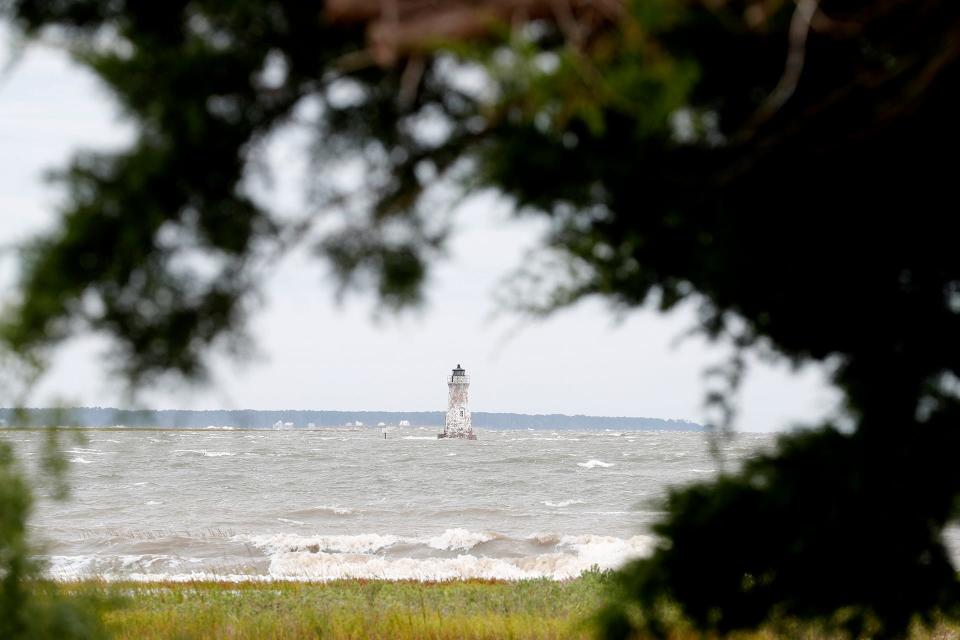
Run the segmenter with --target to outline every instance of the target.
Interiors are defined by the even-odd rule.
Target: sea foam
[[[516,580],[544,578],[562,580],[574,578],[590,568],[613,569],[634,558],[645,556],[651,552],[653,541],[650,536],[636,536],[625,539],[608,536],[588,535],[535,534],[524,539],[512,539],[492,533],[473,532],[462,529],[449,529],[436,536],[412,537],[378,534],[307,536],[284,534],[235,536],[235,540],[265,553],[262,562],[251,556],[236,558],[218,566],[206,566],[206,559],[156,554],[52,556],[47,575],[60,580],[73,580],[93,576],[106,580],[155,581],[173,581],[212,580],[237,582],[275,580],[288,581],[326,581],[338,579],[443,581],[471,579]],[[465,551],[454,556],[409,557],[409,544],[452,551],[475,546],[491,539],[525,545],[532,553],[496,557]],[[388,553],[395,546],[399,555]]]
[[[465,579],[515,580],[541,578],[562,580],[573,578],[589,568],[614,569],[634,558],[650,555],[653,545],[652,537],[640,535],[625,539],[610,536],[582,535],[535,534],[524,539],[513,539],[491,532],[473,532],[463,529],[449,529],[435,536],[411,537],[377,534],[330,536],[307,536],[280,534],[239,537],[247,543],[266,552],[269,558],[269,576],[275,579],[290,580],[322,581],[347,578],[364,579],[439,581]],[[477,546],[495,539],[525,547],[535,552],[520,556],[496,557],[472,552]],[[464,552],[454,557],[409,557],[415,545],[439,550]]]

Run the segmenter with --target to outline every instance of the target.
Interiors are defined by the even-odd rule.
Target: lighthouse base
[[[437,435],[438,439],[456,439],[477,440],[477,436],[474,432],[470,431],[471,432],[449,432],[451,433],[444,432]]]

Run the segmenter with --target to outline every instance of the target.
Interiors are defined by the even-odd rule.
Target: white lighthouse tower
[[[438,434],[438,438],[456,438],[476,440],[476,436],[472,428],[471,415],[468,409],[468,394],[470,379],[465,370],[458,364],[447,379],[448,389],[448,404],[443,433]]]

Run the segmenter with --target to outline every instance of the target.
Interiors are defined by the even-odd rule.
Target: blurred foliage
[[[367,59],[363,29],[328,23],[321,3],[273,1],[8,0],[10,17],[28,34],[61,41],[106,83],[137,127],[138,140],[123,153],[81,155],[62,176],[70,192],[59,227],[26,250],[20,300],[6,313],[1,335],[11,347],[42,362],[44,350],[80,328],[107,332],[116,338],[120,362],[135,383],[169,370],[202,376],[204,352],[240,332],[266,256],[305,242],[329,258],[344,285],[370,284],[394,308],[417,302],[429,262],[440,256],[451,225],[443,192],[495,188],[509,197],[518,211],[547,215],[553,226],[542,259],[526,266],[514,298],[527,312],[544,313],[594,294],[629,308],[654,301],[665,310],[690,297],[699,303],[702,330],[731,339],[740,351],[766,347],[796,363],[827,360],[845,397],[844,430],[830,426],[784,439],[777,451],[720,480],[673,493],[657,553],[624,573],[623,599],[633,613],[608,611],[610,637],[657,628],[659,612],[675,607],[698,628],[725,631],[787,616],[821,618],[849,629],[894,636],[915,613],[956,612],[957,579],[940,537],[956,510],[960,474],[953,463],[960,387],[960,266],[955,253],[960,223],[952,212],[960,40],[960,14],[949,0],[635,0],[617,24],[579,39],[562,21],[532,21],[481,42],[448,42],[384,68]],[[313,210],[293,222],[267,210],[248,188],[265,141],[288,125],[311,133]],[[360,182],[345,188],[336,171],[359,166]],[[727,375],[733,386],[743,373],[738,360]]]
[[[102,623],[101,612],[109,599],[102,594],[75,594],[65,597],[55,585],[41,578],[39,564],[35,557],[37,550],[28,543],[27,522],[32,505],[30,486],[15,459],[9,442],[0,439],[0,638],[7,640],[85,640],[105,637],[106,633]],[[46,444],[41,464],[58,487],[62,487],[62,458],[57,454],[55,440]]]
[[[618,596],[601,616],[609,637],[626,637],[634,625],[665,635],[677,626],[678,610],[696,627],[727,631],[769,625],[774,629],[787,627],[797,620],[821,620],[829,630],[846,632],[852,638],[895,636],[907,630],[919,612],[918,623],[934,625],[937,613],[957,614],[956,570],[952,567],[941,538],[943,522],[949,518],[957,487],[943,480],[960,440],[956,427],[957,413],[955,408],[924,425],[910,438],[902,438],[900,450],[877,456],[864,436],[843,434],[832,428],[782,437],[777,451],[750,461],[737,475],[723,475],[716,481],[672,491],[666,506],[671,516],[654,527],[663,542],[653,557],[636,561],[622,573]]]

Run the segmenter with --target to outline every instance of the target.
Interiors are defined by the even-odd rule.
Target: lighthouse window
[[[464,411],[462,408],[460,411],[460,417],[464,417]]]

